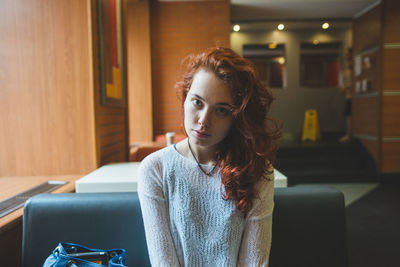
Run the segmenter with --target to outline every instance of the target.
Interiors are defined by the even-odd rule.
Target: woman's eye
[[[193,102],[194,105],[198,107],[202,107],[203,103],[199,100],[198,99],[194,99]]]
[[[216,114],[219,116],[228,116],[230,114],[230,110],[225,108],[219,107],[217,108],[216,109]]]

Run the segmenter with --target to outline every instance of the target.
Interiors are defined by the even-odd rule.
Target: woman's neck
[[[216,148],[215,146],[211,147],[202,147],[198,145],[194,144],[188,138],[184,140],[177,144],[177,148],[178,152],[179,152],[186,157],[195,161],[197,161],[202,164],[211,165],[215,165],[215,152]]]

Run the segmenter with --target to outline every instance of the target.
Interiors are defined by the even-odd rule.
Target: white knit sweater
[[[191,267],[220,266],[268,266],[268,261],[271,244],[271,237],[273,202],[273,179],[267,180],[263,179],[257,187],[259,197],[253,203],[253,207],[246,217],[236,211],[233,203],[222,199],[220,188],[221,173],[217,170],[212,176],[206,176],[199,168],[195,162],[183,156],[176,151],[172,145],[147,156],[141,164],[138,190],[143,217],[149,254],[152,266],[187,266]],[[209,172],[212,167],[207,165],[201,166]]]

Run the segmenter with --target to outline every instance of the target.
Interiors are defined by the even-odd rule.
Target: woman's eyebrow
[[[196,94],[190,93],[190,95],[194,96],[204,101],[205,101],[202,97]]]
[[[230,104],[226,102],[219,102],[214,105],[220,105],[227,106],[232,109],[234,108],[233,105]],[[196,94],[191,93],[190,95],[194,96],[205,102],[205,99],[200,96]]]
[[[217,106],[225,106],[232,110],[235,108],[231,105],[231,104],[223,102],[219,103],[214,104]]]

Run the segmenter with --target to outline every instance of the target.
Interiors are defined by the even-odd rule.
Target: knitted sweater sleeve
[[[170,228],[168,206],[167,201],[164,196],[163,189],[163,178],[162,163],[159,157],[152,155],[143,160],[139,169],[139,175],[138,192],[144,224],[145,232],[149,255],[152,266],[179,266],[179,263]]]
[[[272,235],[272,215],[274,204],[273,198],[274,192],[274,176],[272,171],[272,174],[268,175],[268,180],[264,179],[260,180],[259,193],[259,197],[254,200],[252,209],[249,212],[246,218],[246,222],[239,253],[238,266],[268,266]]]

